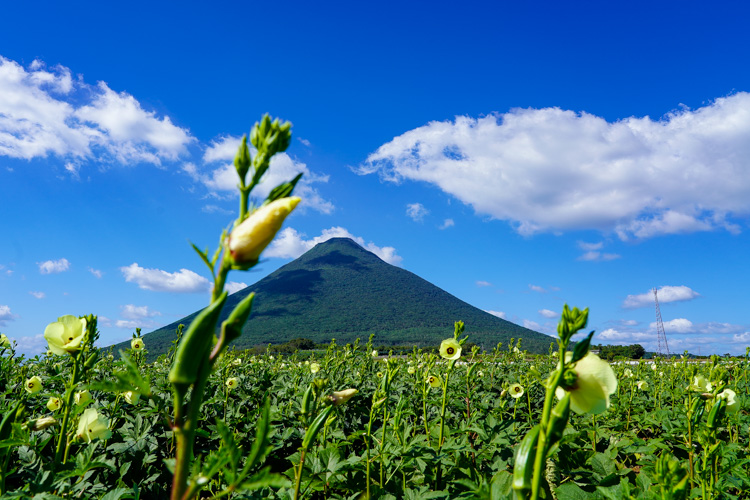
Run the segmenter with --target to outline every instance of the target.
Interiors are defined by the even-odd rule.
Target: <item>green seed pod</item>
[[[707,426],[710,430],[714,430],[719,427],[721,423],[726,412],[727,403],[725,399],[719,398],[714,404],[709,413],[707,420]]]
[[[549,424],[550,428],[549,439],[549,446],[551,446],[558,442],[562,437],[569,419],[570,409],[570,393],[566,392],[564,397],[560,400],[552,411]]]
[[[691,425],[694,429],[698,423],[701,419],[705,409],[705,400],[701,398],[697,398],[693,403],[690,411]]]
[[[253,292],[236,305],[229,317],[222,324],[222,334],[226,340],[227,344],[238,337],[242,334],[242,329],[250,314],[255,293]]]
[[[176,385],[188,385],[193,383],[197,380],[198,372],[207,356],[214,338],[214,332],[220,313],[228,295],[226,290],[220,297],[196,316],[183,336],[177,348],[175,359],[169,374],[169,381]]]
[[[333,406],[329,406],[318,414],[308,429],[303,440],[302,449],[307,450],[317,436],[319,432],[323,427],[328,419],[334,408]]]
[[[524,492],[532,488],[532,481],[537,451],[538,438],[542,427],[537,423],[526,435],[521,442],[516,450],[512,487],[521,498],[526,498]]]
[[[312,408],[313,394],[313,387],[311,383],[306,390],[303,396],[301,407],[303,416],[308,416],[310,413]]]

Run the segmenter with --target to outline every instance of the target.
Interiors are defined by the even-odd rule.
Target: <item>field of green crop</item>
[[[325,355],[302,361],[296,356],[251,356],[228,350],[208,378],[196,430],[188,493],[201,498],[365,498],[369,491],[370,498],[512,498],[515,453],[525,435],[543,416],[546,380],[558,362],[556,355],[528,359],[512,345],[482,355],[463,352],[456,361],[417,352],[398,358],[373,352],[370,344],[338,346],[333,342]],[[143,352],[149,348],[136,341],[122,361],[92,349],[87,368],[75,356],[50,354],[32,359],[18,358],[8,343],[0,349],[0,406],[4,418],[0,430],[0,487],[5,498],[168,498],[172,487],[176,445],[172,424],[175,407],[168,375],[175,351],[147,365]],[[748,470],[748,414],[742,406],[748,395],[747,358],[694,363],[678,358],[647,363],[612,365],[618,384],[607,409],[598,415],[572,412],[560,438],[544,459],[542,498],[748,498],[750,489]],[[310,440],[310,428],[320,425]]]

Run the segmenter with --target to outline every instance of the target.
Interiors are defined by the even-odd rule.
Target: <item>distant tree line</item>
[[[612,360],[617,357],[623,357],[633,359],[641,359],[646,353],[644,347],[639,344],[635,344],[624,346],[614,345],[597,345],[599,346],[592,345],[591,349],[599,351],[599,357],[608,360]]]

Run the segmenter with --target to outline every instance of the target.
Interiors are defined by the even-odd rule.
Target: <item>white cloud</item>
[[[480,281],[476,281],[476,285],[480,287],[491,287],[492,285],[493,284],[487,281],[486,281],[478,280]]]
[[[273,157],[269,168],[261,181],[253,191],[253,196],[259,198],[265,198],[272,189],[282,183],[290,180],[300,173],[304,174],[295,188],[294,194],[302,198],[301,208],[306,206],[325,214],[333,213],[334,206],[330,201],[323,199],[319,192],[312,185],[316,183],[327,183],[330,176],[317,174],[309,170],[306,164],[294,160],[286,153],[280,153]],[[224,136],[213,142],[204,154],[203,161],[208,164],[219,162],[226,162],[208,174],[200,173],[194,164],[183,165],[183,170],[195,180],[202,183],[210,190],[216,193],[222,192],[236,194],[239,180],[233,161],[241,141],[241,137]],[[255,155],[255,149],[251,148],[251,155]]]
[[[50,274],[63,272],[69,270],[70,264],[68,260],[64,258],[54,261],[50,260],[39,263],[37,263],[39,270],[41,274]]]
[[[42,299],[46,296],[44,292],[38,291],[30,291],[29,293],[34,297],[38,299]]]
[[[585,261],[609,261],[617,259],[621,257],[619,254],[608,253],[604,253],[596,251],[588,251],[579,257],[578,260]]]
[[[689,333],[694,331],[694,326],[692,322],[684,318],[679,318],[664,322],[663,323],[665,333]],[[655,330],[657,325],[656,322],[652,322],[649,327],[653,330]]]
[[[405,180],[429,182],[474,208],[477,213],[513,223],[519,233],[591,229],[616,232],[621,239],[720,229],[737,232],[739,227],[728,218],[750,214],[750,120],[750,93],[739,92],[695,110],[681,109],[659,119],[629,117],[612,123],[592,114],[552,108],[513,110],[480,118],[458,117],[452,122],[433,122],[400,135],[371,153],[358,170],[362,174],[379,172],[384,179],[396,182]]]
[[[308,240],[304,239],[305,235],[292,228],[286,228],[281,231],[273,242],[263,255],[267,257],[290,258],[296,258],[312,248],[319,243],[336,237],[349,238],[355,241],[361,246],[376,255],[387,263],[395,265],[399,265],[402,261],[402,257],[398,256],[394,247],[379,247],[372,242],[366,243],[363,238],[352,235],[349,231],[342,227],[331,227],[331,228],[323,230],[321,235]]]
[[[530,284],[528,285],[530,290],[540,293],[545,293],[548,291],[543,288],[543,287],[535,285]]]
[[[657,292],[660,304],[681,301],[688,301],[700,296],[698,293],[686,286],[661,286]],[[623,307],[629,309],[654,306],[654,295],[652,290],[638,295],[628,295],[623,303]]]
[[[451,227],[455,226],[455,223],[453,219],[448,218],[447,220],[446,218],[441,226],[439,226],[439,229],[443,230],[448,228]]]
[[[88,267],[89,272],[98,279],[100,279],[103,275],[104,273],[100,270],[95,269],[91,267]]]
[[[523,326],[528,329],[536,331],[540,331],[542,327],[539,323],[530,320],[524,319],[523,322]]]
[[[232,294],[238,291],[242,290],[248,286],[246,283],[242,282],[227,282],[225,286],[225,289],[229,292],[227,293]]]
[[[312,146],[311,145],[311,143],[309,140],[298,137],[299,138],[297,138],[299,142],[308,147]]]
[[[23,354],[30,356],[33,356],[47,350],[47,341],[41,333],[34,336],[26,336],[15,339],[17,343],[17,352]]]
[[[556,318],[560,315],[556,312],[548,309],[542,309],[538,311],[541,316],[551,319]]]
[[[487,310],[485,310],[485,312],[502,319],[506,319],[506,313],[501,311]]]
[[[163,160],[174,160],[186,150],[186,146],[194,140],[186,130],[174,125],[168,117],[158,118],[154,112],[146,111],[133,96],[113,91],[103,81],[94,86],[86,84],[81,78],[73,80],[69,69],[59,65],[47,71],[41,61],[34,61],[26,70],[16,62],[0,57],[0,155],[23,159],[44,158],[51,154],[66,160],[66,170],[77,176],[81,161],[94,160],[100,162],[116,161],[121,163],[146,162],[160,165]]]
[[[209,291],[211,284],[207,279],[188,269],[181,269],[180,271],[172,273],[157,269],[147,269],[140,267],[136,262],[128,266],[119,268],[127,282],[135,282],[142,289],[154,291],[158,291],[184,293],[197,293]]]
[[[412,219],[417,222],[422,222],[425,215],[429,214],[429,210],[428,210],[420,203],[413,203],[407,205],[406,214]]]
[[[136,306],[132,304],[128,304],[120,307],[121,311],[121,316],[126,319],[132,320],[136,320],[140,319],[153,317],[157,316],[161,316],[161,312],[152,310],[147,306]]]
[[[10,307],[7,305],[0,305],[0,326],[5,326],[7,322],[16,319],[16,315],[12,314]]]

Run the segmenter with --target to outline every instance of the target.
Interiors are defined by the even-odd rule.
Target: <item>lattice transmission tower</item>
[[[660,356],[669,357],[670,355],[665,332],[659,306],[657,290],[655,287],[653,290],[655,303],[656,319],[657,329],[658,349],[658,353]]]

